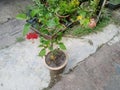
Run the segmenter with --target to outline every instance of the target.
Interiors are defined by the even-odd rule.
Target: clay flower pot
[[[65,68],[66,64],[67,66],[68,59],[68,55],[64,52],[60,50],[59,51],[57,51],[61,53],[61,51],[63,55],[61,55],[65,57],[66,58],[56,57],[59,58],[55,60],[57,61],[55,61],[50,62],[50,60],[48,60],[51,53],[51,52],[48,53],[45,58],[44,63],[46,67],[52,71],[60,71]],[[58,64],[55,64],[59,66],[55,66],[53,65],[52,67],[52,63],[55,62]],[[51,64],[51,65],[50,66],[50,64]]]
[[[96,22],[94,18],[91,18],[90,21],[91,22],[87,25],[91,28],[97,27],[96,26]]]

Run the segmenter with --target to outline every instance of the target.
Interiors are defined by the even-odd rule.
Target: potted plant
[[[61,35],[60,35],[56,38],[52,38],[54,39],[49,40],[42,38],[40,38],[40,40],[41,44],[38,46],[42,48],[39,54],[41,57],[45,56],[45,65],[51,70],[59,70],[65,67],[67,63],[68,59],[68,58],[67,54],[63,51],[61,50],[66,50],[66,48],[64,44],[60,41],[61,37]],[[48,50],[48,54],[47,52]]]
[[[64,34],[60,31],[64,31],[65,27],[59,22],[59,18],[52,12],[50,8],[46,7],[46,5],[38,0],[33,0],[35,3],[27,12],[20,14],[17,15],[17,19],[24,20],[26,20],[26,24],[24,25],[23,34],[24,36],[27,35],[27,39],[33,39],[38,37],[39,34],[40,38],[40,43],[39,47],[43,49],[40,50],[39,56],[44,57],[45,57],[45,59],[44,61],[46,66],[51,70],[58,70],[64,68],[66,65],[68,60],[68,56],[67,55],[63,50],[66,50],[66,48],[63,42],[61,42],[62,38],[62,34]],[[31,28],[36,33],[32,33],[28,34],[28,33]],[[37,32],[37,36],[36,34]]]
[[[86,1],[81,4],[79,10],[77,11],[78,15],[77,17],[77,21],[79,21],[81,26],[84,27],[94,28],[96,26],[97,20],[96,21],[97,17],[97,16],[96,12],[97,14],[98,5],[100,1],[101,0],[92,0],[90,1]]]
[[[66,27],[70,26],[68,25],[74,21],[72,16],[74,15],[74,18],[76,16],[76,12],[79,6],[79,0],[48,0],[49,7],[51,7],[55,10],[53,10],[57,17],[58,16],[60,20],[60,23],[65,25]]]

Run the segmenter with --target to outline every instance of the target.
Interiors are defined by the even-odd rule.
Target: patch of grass
[[[78,37],[85,35],[87,35],[91,33],[95,33],[99,31],[102,31],[104,29],[101,29],[110,23],[110,19],[111,18],[108,17],[104,18],[100,19],[100,20],[95,28],[91,29],[92,28],[83,28],[79,25],[75,26],[74,27],[69,29],[65,32],[65,36],[69,36]]]
[[[21,42],[25,40],[23,37],[18,37],[17,39],[16,37],[16,42]]]

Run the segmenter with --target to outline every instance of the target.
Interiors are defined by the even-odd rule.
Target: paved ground
[[[25,9],[27,5],[30,5],[32,0],[0,0],[0,24],[7,22],[12,19],[14,19],[17,14]]]
[[[72,38],[64,38],[63,40],[65,43],[67,47],[67,52],[69,55],[69,61],[64,73],[62,80],[55,85],[52,89],[53,90],[119,90],[120,82],[120,75],[119,77],[120,71],[120,38],[120,27],[113,24],[111,24],[104,28],[103,32],[100,32],[96,34],[92,34],[88,36],[82,37],[78,39]],[[22,37],[22,32],[24,21],[19,21],[15,19],[14,18],[17,13],[24,9],[26,5],[31,3],[30,0],[29,1],[25,0],[2,0],[0,3],[0,15],[0,90],[41,90],[45,87],[47,87],[50,81],[50,74],[49,70],[44,67],[43,63],[43,59],[37,56],[40,48],[36,47],[39,45],[39,40],[36,40],[34,44],[33,44],[29,41],[20,42],[16,42],[16,38],[18,38]],[[72,69],[74,70],[68,74],[64,74],[69,72],[69,70],[73,70]],[[105,44],[99,51],[98,49],[104,44]],[[115,12],[118,18],[120,15]],[[90,55],[94,53],[95,53],[94,55],[90,56]],[[83,59],[88,58],[85,60]],[[77,67],[74,69],[72,68]],[[96,52],[97,49],[97,53],[94,52]]]
[[[26,40],[22,42],[18,42],[14,44],[10,45],[6,48],[0,50],[0,82],[1,84],[0,89],[3,90],[26,90],[41,90],[49,85],[50,79],[50,73],[48,69],[43,65],[44,59],[39,57],[38,55],[40,48],[38,47],[39,45],[39,39],[35,40],[35,43],[33,43],[28,40]],[[111,24],[104,28],[103,32],[95,33],[78,39],[72,38],[64,38],[63,41],[65,44],[67,48],[67,51],[66,51],[69,56],[69,60],[64,72],[64,73],[68,73],[70,71],[75,67],[76,67],[78,63],[82,61],[89,56],[94,53],[95,53],[98,48],[102,45],[108,42],[109,44],[110,45],[120,40],[120,31],[118,26]],[[6,38],[3,38],[5,35],[1,36],[0,35],[2,43],[0,45],[4,46],[6,43],[7,41],[9,45],[12,39],[14,41],[14,36],[18,34],[16,33],[11,31],[11,33],[7,32],[9,31],[9,29],[5,29],[6,33],[4,34],[8,34],[8,36],[6,35]],[[17,22],[16,24],[15,22],[15,27],[11,27],[14,29],[12,30],[18,30],[19,26]],[[13,26],[14,24],[9,24],[9,21],[8,24],[9,26]],[[88,81],[86,81],[86,84],[88,84]],[[1,31],[2,34],[4,31]],[[84,76],[84,73],[81,74]],[[9,34],[12,38],[10,38]],[[14,35],[12,35],[12,32]],[[5,39],[8,38],[8,40]],[[80,73],[79,77],[81,75]]]
[[[12,45],[10,47],[0,50],[0,90],[41,90],[46,87],[47,87],[50,81],[50,75],[49,71],[44,65],[44,59],[40,58],[38,55],[40,48],[38,48],[39,43],[40,42],[36,40],[35,43],[33,43],[28,40],[29,41],[26,41]]]
[[[119,43],[115,43],[115,44],[111,46],[107,45],[105,45],[93,55],[88,57],[88,58],[78,64],[78,66],[70,73],[66,75],[64,75],[60,82],[59,82],[50,90],[120,90],[120,41]]]
[[[44,88],[48,87],[48,86],[50,82],[50,74],[49,70],[43,65],[44,59],[39,57],[38,55],[40,48],[38,47],[39,45],[39,39],[35,40],[35,43],[33,43],[28,40],[26,40],[22,42],[18,42],[14,44],[10,45],[15,41],[15,37],[13,36],[18,35],[18,36],[20,35],[16,33],[17,29],[19,32],[19,27],[22,27],[22,25],[20,26],[19,22],[18,21],[14,21],[17,22],[19,23],[9,23],[9,22],[2,25],[8,24],[9,25],[1,30],[5,30],[0,32],[2,33],[6,33],[3,35],[1,33],[1,39],[0,41],[3,43],[0,43],[1,46],[5,46],[7,44],[10,46],[6,48],[0,50],[0,84],[1,82],[0,90],[41,90]],[[72,38],[64,38],[63,41],[65,44],[67,48],[67,51],[66,51],[69,56],[69,60],[64,72],[65,73],[67,73],[72,69],[77,66],[77,64],[81,61],[82,61],[90,55],[96,52],[97,49],[102,45],[108,42],[109,42],[110,45],[120,40],[120,36],[119,27],[113,24],[111,24],[104,28],[103,32],[95,33],[78,39]],[[12,27],[10,30],[8,26]],[[13,41],[13,42],[10,41],[14,40]],[[83,75],[85,74],[83,73],[82,73]],[[87,81],[86,84],[88,84]],[[6,34],[6,39],[5,37]]]
[[[22,36],[22,31],[24,23],[25,22],[21,21],[13,19],[14,20],[10,20],[9,22],[2,24],[0,24],[0,41],[1,41],[0,45],[0,49],[4,48],[16,43],[17,39],[17,38],[21,38]]]
[[[33,0],[1,0],[0,3],[0,39],[2,43],[0,43],[0,49],[3,48],[7,47],[13,44],[18,40],[15,39],[20,38],[22,37],[22,32],[24,21],[20,21],[15,19],[16,15],[22,11],[25,10],[26,6],[31,4],[32,3],[31,1]]]

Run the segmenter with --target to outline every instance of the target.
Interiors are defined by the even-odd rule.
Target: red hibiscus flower
[[[37,39],[38,38],[38,34],[35,32],[30,32],[32,33],[28,33],[26,36],[27,39]]]

